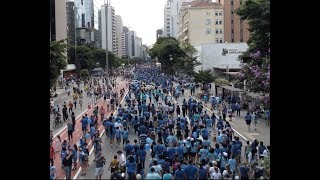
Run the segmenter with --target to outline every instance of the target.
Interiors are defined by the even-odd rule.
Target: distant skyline
[[[123,25],[129,27],[129,30],[134,30],[137,34],[138,37],[142,38],[142,44],[146,44],[148,47],[156,42],[156,30],[162,28],[163,28],[164,18],[164,6],[167,0],[109,0],[109,2],[115,9],[115,14],[121,16],[123,23]],[[94,3],[99,3],[99,9],[105,0],[94,0]]]

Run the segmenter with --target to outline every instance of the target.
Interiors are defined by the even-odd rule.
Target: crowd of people
[[[266,147],[263,143],[256,140],[251,143],[247,141],[245,146],[237,135],[236,137],[227,118],[228,106],[233,114],[238,108],[237,104],[231,106],[218,97],[211,97],[211,101],[214,101],[213,109],[222,107],[220,113],[210,115],[203,107],[206,102],[196,101],[192,96],[188,97],[184,95],[184,88],[193,89],[193,86],[185,87],[181,84],[174,86],[174,79],[161,73],[156,67],[143,67],[135,68],[132,76],[134,80],[128,85],[129,91],[124,97],[124,105],[116,102],[111,102],[112,98],[117,99],[117,92],[112,92],[105,100],[107,110],[117,110],[117,114],[111,113],[109,117],[104,116],[105,110],[103,106],[96,108],[92,117],[83,116],[81,121],[83,134],[79,146],[71,146],[70,142],[64,141],[61,146],[61,158],[67,165],[61,164],[66,168],[66,172],[70,172],[72,168],[69,158],[73,158],[74,168],[78,160],[81,165],[81,175],[85,175],[89,167],[88,161],[89,151],[87,141],[92,139],[95,156],[94,161],[96,166],[95,173],[97,179],[101,178],[104,170],[103,166],[108,163],[107,167],[111,172],[110,179],[128,179],[132,180],[139,179],[247,179],[258,178],[264,174],[258,164],[270,155],[270,146]],[[117,148],[117,154],[109,157],[109,163],[102,154],[102,142],[98,128],[98,123],[102,123],[105,129],[105,136],[108,140],[111,148]],[[252,119],[250,112],[245,118],[246,123]],[[129,138],[133,133],[136,137],[132,143]],[[184,98],[181,104],[174,102],[180,98]],[[152,157],[146,162],[147,156]]]

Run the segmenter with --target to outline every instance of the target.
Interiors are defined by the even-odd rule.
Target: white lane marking
[[[80,166],[74,177],[73,178],[73,179],[77,179],[81,171],[81,167]],[[122,102],[123,102],[125,97],[129,91],[127,91],[124,95],[122,100],[121,99],[120,104],[122,104]],[[105,132],[105,131],[104,127],[101,134],[100,135],[100,139],[102,137]],[[92,146],[91,149],[89,153],[89,157],[90,155],[90,153],[91,155],[94,149]],[[112,113],[115,114],[116,114],[118,110],[117,109]],[[91,141],[91,139],[89,143],[93,142]],[[111,114],[110,112],[109,116]]]

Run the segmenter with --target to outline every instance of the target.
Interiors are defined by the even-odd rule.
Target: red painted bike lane
[[[71,141],[71,146],[73,149],[73,145],[78,143],[77,142],[80,140],[82,132],[82,126],[80,121],[85,114],[89,117],[94,114],[93,113],[94,107],[99,106],[103,106],[106,110],[106,105],[103,98],[100,98],[96,104],[92,107],[88,109],[78,116],[77,120],[76,118],[75,130],[73,133],[73,141]],[[55,179],[65,179],[65,172],[61,167],[62,163],[60,162],[62,161],[60,155],[61,151],[55,153],[54,165],[55,165],[57,172],[57,178]],[[63,131],[59,133],[60,136],[63,143],[63,140],[67,140],[68,142],[68,138],[67,127],[64,127]],[[127,81],[122,80],[119,84],[117,90],[120,94],[120,90],[124,88],[126,93],[128,89],[126,85]],[[99,119],[98,121],[99,125],[98,127],[100,134],[101,134],[104,128],[100,120],[101,119],[100,115],[98,115]],[[78,161],[76,170],[72,170],[71,178],[72,177],[74,177],[80,166],[80,164]],[[89,153],[92,148],[93,147],[92,142],[90,139],[88,143]],[[106,117],[110,117],[108,116],[112,113],[116,111],[114,110],[110,111],[106,111],[105,116]],[[53,147],[56,149],[57,142],[55,140],[53,143]],[[119,97],[119,102],[120,104],[121,100],[125,97]]]

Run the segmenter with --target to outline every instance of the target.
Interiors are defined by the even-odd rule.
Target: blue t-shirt
[[[193,165],[188,165],[185,169],[186,174],[186,178],[189,179],[195,179],[195,176],[197,172],[197,168]]]
[[[228,162],[229,166],[230,164],[230,168],[234,173],[236,169],[236,160],[234,159],[229,159]]]
[[[178,180],[184,180],[184,176],[185,172],[184,170],[179,170],[179,169],[175,171],[175,179]]]
[[[145,160],[146,158],[146,151],[144,150],[139,149],[137,152],[137,154],[140,158],[141,159]]]
[[[125,140],[129,139],[128,138],[128,134],[129,134],[127,130],[126,130],[122,132],[122,138]]]
[[[199,179],[206,179],[207,175],[207,170],[203,168],[199,168]]]
[[[136,168],[136,163],[135,162],[131,163],[128,161],[126,162],[127,172],[130,173],[134,173]]]

